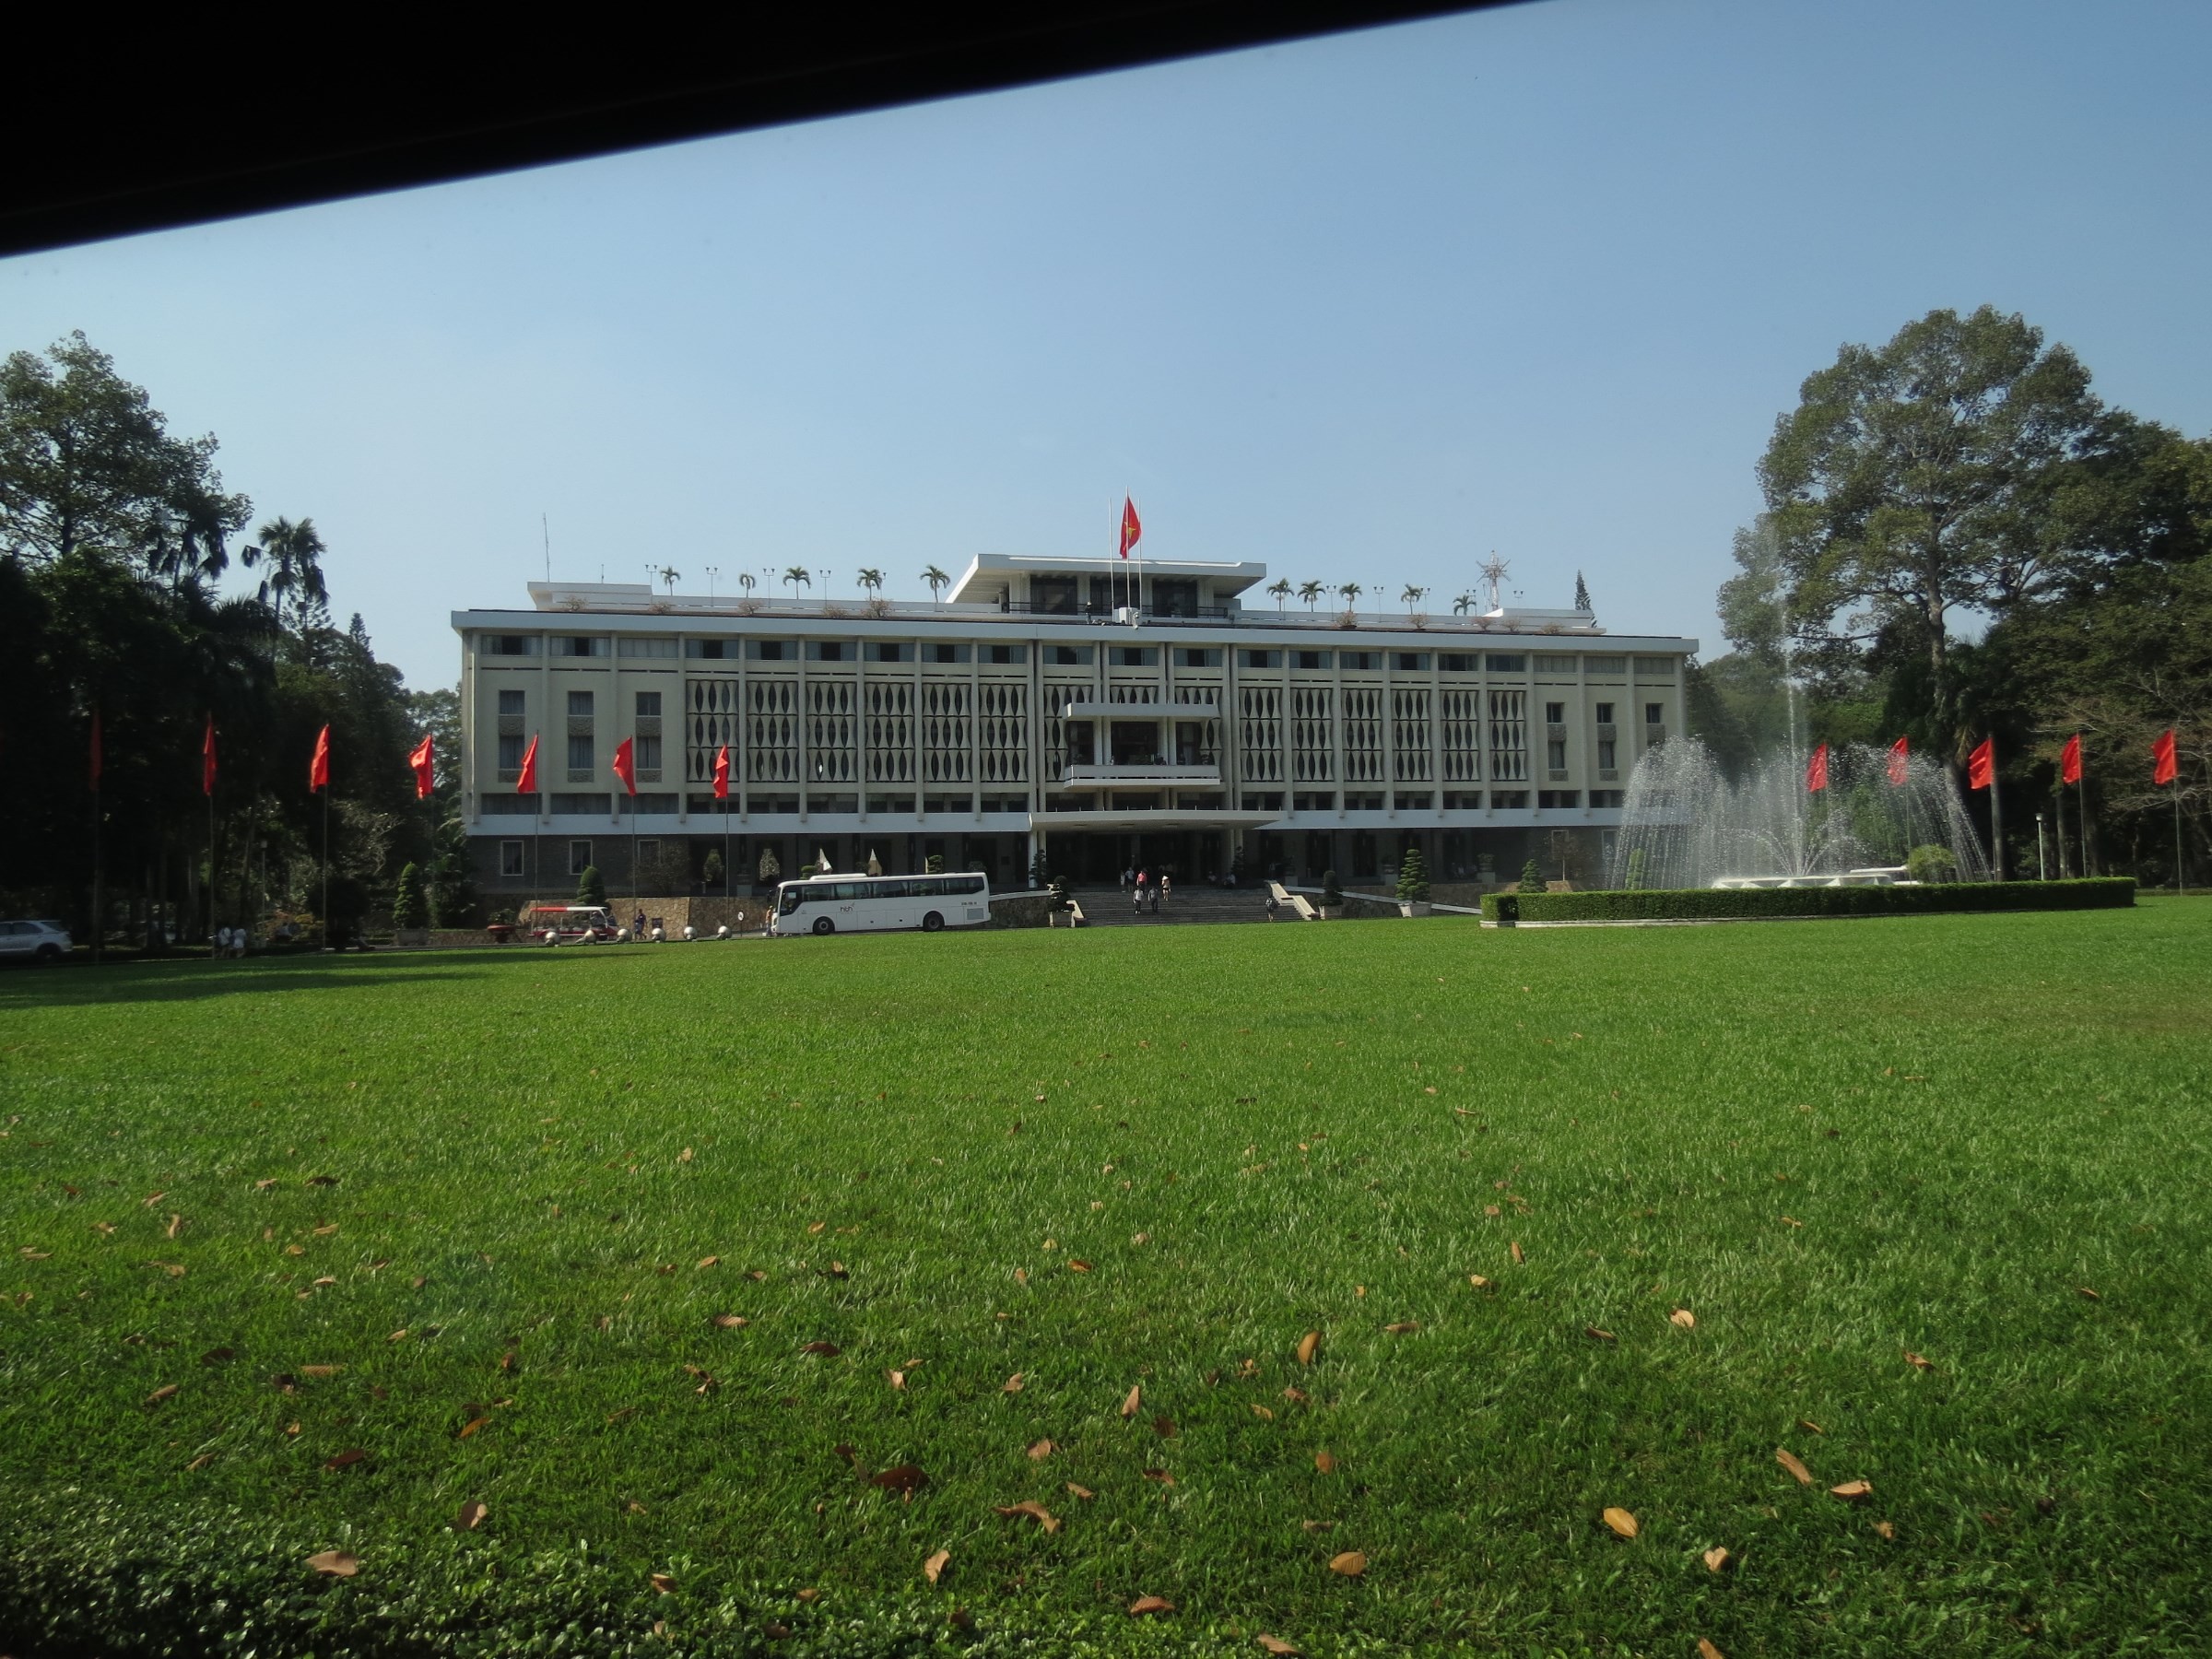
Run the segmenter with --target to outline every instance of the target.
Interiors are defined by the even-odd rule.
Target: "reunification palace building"
[[[786,877],[825,854],[835,868],[982,869],[998,889],[1025,887],[1040,853],[1056,877],[1111,885],[1132,865],[1201,882],[1232,871],[1312,884],[1332,868],[1347,885],[1389,878],[1406,847],[1419,845],[1435,880],[1513,880],[1533,856],[1550,877],[1593,875],[1619,820],[1624,783],[1641,753],[1680,728],[1691,639],[1607,635],[1589,612],[1514,609],[1428,617],[1246,602],[1266,575],[1264,565],[982,555],[939,604],[659,595],[647,584],[530,582],[531,609],[455,612],[463,646],[465,810],[478,885],[491,898],[572,892],[576,872],[596,865],[614,894],[693,891],[709,853],[724,849],[741,888],[771,863]],[[623,740],[633,742],[634,798],[609,770]],[[517,793],[524,751],[537,738],[536,792]],[[712,794],[714,761],[725,745],[731,759],[726,804]]]

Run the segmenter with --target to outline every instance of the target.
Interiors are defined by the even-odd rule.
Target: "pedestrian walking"
[[[1135,886],[1135,873],[1132,867],[1125,866],[1120,879],[1122,890],[1126,893]]]
[[[1277,918],[1278,901],[1271,887],[1265,897],[1265,912],[1267,921],[1273,924]]]
[[[1171,897],[1171,875],[1164,870],[1159,882],[1160,896],[1163,900]]]

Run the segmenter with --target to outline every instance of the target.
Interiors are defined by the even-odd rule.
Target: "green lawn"
[[[0,973],[0,1630],[23,1652],[1255,1652],[1263,1630],[1315,1655],[1377,1651],[1724,1654],[2200,1653],[2212,1643],[2207,1130],[2212,1128],[2212,903],[2147,900],[2136,911],[1630,930],[1484,932],[1466,923],[959,934]],[[911,1494],[865,1478],[903,1465],[927,1476]],[[305,1564],[333,1547],[359,1561],[343,1580]]]

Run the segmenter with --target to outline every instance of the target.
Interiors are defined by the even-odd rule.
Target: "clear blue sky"
[[[0,347],[37,347],[80,327],[187,432],[214,431],[227,479],[265,514],[312,515],[327,538],[334,609],[363,612],[381,652],[419,686],[456,677],[452,608],[523,603],[548,514],[556,575],[634,581],[665,562],[703,592],[705,568],[828,567],[840,593],[865,564],[915,598],[926,563],[957,571],[973,551],[1103,553],[1124,490],[1138,497],[1155,556],[1264,560],[1278,574],[1453,594],[1495,548],[1530,605],[1564,605],[1582,569],[1608,627],[1720,638],[1712,611],[1733,530],[1758,511],[1753,463],[1805,374],[1936,306],[2015,309],[2083,354],[2106,398],[2196,434],[2212,429],[2210,7],[2196,0],[2060,4],[2017,0],[1548,0],[1546,4],[727,139],[0,263]]]

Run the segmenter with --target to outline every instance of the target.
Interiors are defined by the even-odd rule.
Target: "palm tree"
[[[922,579],[933,594],[933,604],[936,602],[940,590],[948,585],[952,579],[939,568],[931,563],[922,574]]]
[[[803,583],[811,588],[812,575],[806,569],[795,565],[786,569],[782,579],[791,586],[795,599],[797,586]]]
[[[1297,594],[1308,606],[1310,612],[1326,591],[1324,584],[1318,581],[1309,581],[1300,583],[1297,589]]]
[[[856,579],[857,582],[863,589],[874,594],[880,590],[885,579],[880,570],[870,568],[863,568],[857,572]]]
[[[746,595],[749,600],[751,591],[756,584],[757,579],[749,571],[740,572],[736,579],[739,585],[745,590]]]
[[[1408,584],[1403,589],[1400,596],[1401,602],[1407,606],[1410,616],[1430,590],[1422,586]]]
[[[288,607],[295,617],[328,597],[319,560],[327,550],[309,517],[295,523],[279,516],[257,530],[258,543],[241,549],[241,563],[249,568],[266,562],[270,571],[260,582],[257,596],[262,603],[269,605],[281,628]]]
[[[1338,594],[1346,599],[1347,604],[1347,614],[1351,613],[1355,607],[1356,600],[1364,591],[1360,585],[1356,582],[1348,582],[1339,586],[1335,591]]]
[[[1277,598],[1278,605],[1278,615],[1280,615],[1288,598],[1293,592],[1293,588],[1288,578],[1278,580],[1265,590],[1269,595]]]
[[[1474,597],[1470,593],[1464,592],[1455,597],[1453,607],[1455,614],[1463,617],[1466,615],[1476,603]]]
[[[672,595],[675,582],[681,580],[681,573],[664,564],[657,571],[658,578],[666,587]]]

